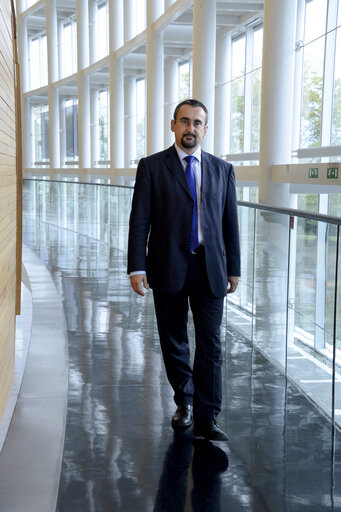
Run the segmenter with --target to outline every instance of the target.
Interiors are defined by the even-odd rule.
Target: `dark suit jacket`
[[[189,261],[189,241],[193,206],[193,202],[182,165],[174,145],[168,149],[140,160],[137,171],[130,220],[128,251],[128,273],[145,269],[150,287],[160,291],[176,293],[182,289],[187,273]],[[202,162],[201,208],[207,271],[212,293],[216,296],[225,296],[227,288],[227,275],[240,276],[240,254],[234,169],[232,165],[202,150]]]

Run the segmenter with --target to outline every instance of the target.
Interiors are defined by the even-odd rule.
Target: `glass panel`
[[[36,105],[32,107],[32,124],[33,128],[32,132],[33,138],[33,150],[34,160],[33,165],[36,166],[47,165],[49,162],[49,113],[47,105]]]
[[[324,60],[325,37],[320,37],[325,34],[327,6],[327,0],[313,0],[306,3],[305,35],[304,44],[303,87],[301,123],[301,134],[300,147],[312,147],[321,145],[321,126],[322,106],[323,84]]]
[[[295,245],[296,253],[296,286],[294,307],[295,321],[295,328],[293,334],[289,339],[288,348],[288,374],[304,392],[327,414],[331,417],[332,409],[332,376],[334,309],[336,255],[336,241],[337,227],[323,222],[301,219],[297,219],[297,237]]]
[[[254,271],[254,246],[255,224],[255,210],[247,207],[242,207],[238,206],[238,211],[240,231],[241,257],[241,276],[239,285],[236,292],[227,296],[227,323],[231,323],[234,329],[238,330],[250,340],[252,337],[252,313],[253,293]]]
[[[145,30],[146,26],[146,0],[135,0],[135,8],[131,14],[134,15],[135,13],[135,20],[134,18],[135,28],[135,35],[138,34],[144,30]]]
[[[315,323],[316,291],[317,245],[317,222],[309,219],[297,218],[297,225],[296,256],[296,279],[295,302],[295,337],[303,342],[312,346],[314,345]]]
[[[65,144],[66,150],[65,161],[74,162],[72,161],[78,160],[78,99],[74,99],[70,100],[65,100]]]
[[[341,194],[329,194],[329,215],[341,217]]]
[[[106,2],[98,4],[97,21],[97,30],[98,38],[97,36],[98,48],[98,58],[100,59],[104,57],[108,54],[108,50],[109,46],[108,41],[108,6]]]
[[[257,210],[256,215],[255,277],[254,325],[253,341],[269,359],[276,362],[284,369],[286,360],[286,328],[287,306],[288,261],[289,239],[289,216],[270,212]]]
[[[30,67],[30,88],[35,89],[43,86],[47,84],[48,79],[47,74],[47,39],[46,35],[43,35],[30,39],[29,53]]]
[[[179,64],[179,91],[178,98],[179,102],[190,97],[190,65],[189,61],[187,61]]]
[[[338,285],[337,290],[337,297],[336,320],[336,331],[335,335],[336,339],[336,368],[335,381],[336,379],[335,388],[335,407],[334,411],[335,415],[335,420],[339,427],[341,427],[341,360],[341,239],[339,235],[338,248],[339,257],[338,260],[338,266],[337,281]]]
[[[299,194],[298,197],[298,209],[311,212],[318,213],[319,203],[319,195],[317,194]]]
[[[110,128],[109,117],[109,97],[108,90],[100,91],[98,96],[99,106],[99,158],[100,162],[109,160],[109,132]]]
[[[146,130],[145,125],[146,99],[145,83],[145,79],[141,79],[136,81],[136,101],[137,123],[137,130],[136,153],[136,159],[139,159],[145,156],[145,134]]]
[[[232,73],[231,96],[231,130],[230,153],[236,153],[244,151],[244,116],[245,94],[245,63],[246,41],[245,36],[233,41],[232,47]]]
[[[251,151],[259,151],[260,120],[261,98],[261,74],[263,38],[263,28],[259,28],[254,31],[254,42],[253,65],[253,78],[252,76],[253,84],[252,109],[252,118],[251,141]]]
[[[74,20],[71,20],[63,24],[62,28],[61,43],[61,65],[62,67],[61,72],[61,76],[64,77],[68,76],[76,72],[77,68],[77,29],[76,24]]]
[[[335,65],[334,70],[334,87],[333,110],[332,138],[332,145],[341,145],[341,5],[339,1],[337,28],[336,43]]]

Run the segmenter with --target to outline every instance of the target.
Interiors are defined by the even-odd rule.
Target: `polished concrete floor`
[[[239,334],[229,322],[229,309],[226,309],[221,333],[224,353],[224,401],[219,423],[229,433],[230,442],[219,443],[192,440],[191,434],[175,436],[170,426],[170,419],[174,409],[171,390],[167,382],[161,358],[151,293],[142,299],[131,292],[125,270],[125,252],[84,235],[43,222],[27,219],[25,223],[24,241],[41,259],[51,272],[64,307],[68,339],[69,361],[68,405],[64,449],[56,512],[226,512],[320,512],[341,510],[341,437],[328,420],[273,366]]]

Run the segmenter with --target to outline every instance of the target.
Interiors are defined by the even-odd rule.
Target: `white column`
[[[83,73],[79,73],[78,82],[78,134],[79,156],[79,170],[81,171],[85,168],[91,167],[90,142],[90,95],[89,76]]]
[[[122,57],[117,57],[114,52],[123,45],[123,0],[109,0],[109,19],[110,61],[110,85],[109,89],[110,93],[110,151],[111,169],[123,168],[124,164],[124,100],[123,61]]]
[[[228,84],[230,72],[230,68],[228,60],[229,56],[230,43],[231,39],[225,32],[221,30],[217,34],[216,61],[216,81],[217,85],[215,93],[214,140],[214,154],[219,157],[228,153],[229,145],[229,98],[230,84]]]
[[[97,59],[97,43],[97,28],[96,23],[98,22],[97,17],[97,2],[90,0],[89,11],[89,54],[90,64],[94,63]]]
[[[111,55],[110,68],[110,126],[111,128],[110,132],[111,136],[110,143],[110,151],[111,167],[115,169],[124,167],[124,92],[123,69],[123,60],[121,57],[117,58]]]
[[[163,33],[153,31],[152,23],[162,14],[162,6],[160,1],[156,0],[147,0],[147,74],[146,78],[147,92],[147,155],[160,151],[164,146],[163,133],[164,113],[163,109],[164,105],[164,63],[163,40]]]
[[[133,17],[134,7],[134,0],[125,0],[124,5],[124,42],[127,42],[134,37]]]
[[[115,51],[122,46],[123,42],[123,0],[109,0],[109,45],[110,53]]]
[[[164,108],[164,147],[166,148],[174,143],[174,135],[170,128],[174,110],[178,101],[178,62],[174,57],[169,57],[165,59],[164,82],[165,80],[164,87],[165,87],[164,100],[165,105]]]
[[[262,76],[262,91],[260,137],[260,166],[259,201],[266,204],[280,206],[290,206],[290,199],[289,184],[277,184],[272,182],[272,165],[288,163],[291,161],[291,136],[293,97],[295,51],[295,33],[297,0],[290,2],[286,0],[277,0],[276,2],[266,1],[264,5],[264,30]]]
[[[58,47],[58,30],[57,21],[56,0],[51,0],[46,4],[47,16],[47,40],[48,62],[48,93],[49,115],[49,142],[50,168],[53,169],[60,168],[60,152],[59,111],[59,94],[57,89],[53,87],[53,83],[58,80],[58,53],[56,50]]]
[[[203,148],[208,151],[213,152],[214,138],[214,107],[215,85],[215,57],[216,35],[216,0],[196,0],[194,3],[193,28],[193,97],[203,103],[207,108],[209,113],[208,130],[202,144]]]
[[[90,112],[91,116],[90,123],[91,131],[90,129],[91,137],[91,166],[92,168],[96,166],[96,163],[99,159],[99,113],[98,94],[98,90],[94,89],[90,89]]]
[[[49,85],[48,93],[49,113],[49,145],[50,163],[50,167],[52,170],[55,169],[60,168],[60,121],[59,94],[59,90]]]
[[[136,150],[136,85],[136,81],[135,77],[128,76],[125,80],[124,94],[125,110],[125,147],[124,164],[125,168],[132,167],[131,161],[135,158]]]
[[[88,2],[83,0],[76,0],[77,34],[77,49],[78,71],[78,135],[79,157],[79,171],[82,172],[84,168],[90,168],[90,99],[89,76],[81,72],[89,65],[89,50],[88,9]]]
[[[89,65],[89,31],[88,0],[76,0],[76,8],[77,30],[77,49],[78,71],[85,68]]]

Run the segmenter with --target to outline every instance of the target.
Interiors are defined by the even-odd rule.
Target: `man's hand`
[[[228,282],[227,293],[231,293],[235,292],[238,286],[239,278],[238,276],[228,276]]]
[[[149,285],[147,281],[147,278],[145,274],[138,274],[130,277],[131,286],[133,290],[137,293],[142,296],[146,295],[145,294],[143,290],[143,286],[145,289],[149,289]]]

